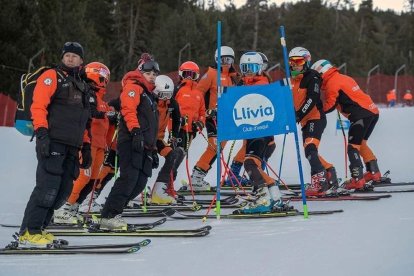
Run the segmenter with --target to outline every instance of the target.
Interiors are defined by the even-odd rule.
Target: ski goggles
[[[293,67],[299,66],[303,66],[306,62],[306,59],[302,57],[290,57],[289,60],[289,65]]]
[[[180,77],[184,79],[197,80],[199,78],[199,74],[197,72],[186,70],[182,71],[179,71],[179,73]]]
[[[81,44],[77,42],[66,42],[64,45],[65,47],[72,46],[78,47],[82,48]]]
[[[260,72],[261,66],[259,64],[253,63],[245,63],[240,65],[240,69],[243,74],[256,74]]]
[[[230,65],[234,63],[234,58],[229,56],[222,56],[221,59],[220,58],[222,64],[226,65]]]
[[[156,73],[157,75],[160,71],[160,69],[158,63],[154,61],[147,61],[141,65],[141,71],[148,72],[152,71]]]
[[[174,91],[157,91],[156,93],[158,94],[158,98],[162,100],[168,100],[172,98],[173,92]],[[155,93],[155,90],[154,91]]]

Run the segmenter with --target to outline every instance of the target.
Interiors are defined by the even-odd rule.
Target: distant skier
[[[119,128],[117,149],[119,154],[120,176],[115,182],[102,209],[100,224],[101,229],[116,230],[127,230],[127,223],[122,219],[121,215],[126,204],[144,190],[148,179],[152,176],[152,169],[158,167],[158,156],[156,150],[156,144],[158,129],[158,113],[156,101],[156,97],[153,92],[155,80],[160,71],[158,63],[148,54],[144,54],[139,61],[137,69],[129,72],[123,77],[122,84],[122,91],[120,97],[122,115]]]
[[[411,91],[407,89],[405,94],[403,98],[404,102],[403,106],[406,106],[411,107],[413,104],[413,97]]]
[[[311,184],[307,186],[306,193],[307,196],[324,196],[333,192],[338,187],[338,182],[335,168],[332,164],[327,162],[323,157],[319,155],[318,149],[324,129],[326,128],[327,121],[322,104],[320,90],[322,80],[317,71],[310,69],[311,56],[310,52],[306,49],[302,47],[295,47],[289,53],[289,63],[292,76],[292,89],[295,109],[296,111],[296,121],[301,124],[302,130],[303,145],[306,157],[311,167]]]
[[[54,210],[59,208],[64,204],[71,192],[73,185],[73,181],[79,176],[79,168],[88,169],[91,164],[91,152],[90,141],[86,129],[90,117],[89,90],[86,83],[80,78],[80,71],[84,56],[83,46],[76,42],[65,42],[61,54],[61,64],[56,68],[45,71],[38,79],[34,91],[31,111],[36,139],[36,150],[38,162],[36,173],[36,185],[31,195],[26,207],[20,231],[19,246],[26,247],[45,247],[53,242],[54,236],[44,230],[48,225],[52,217]],[[82,161],[79,165],[79,151],[82,155]]]
[[[394,107],[396,103],[396,91],[395,89],[391,89],[386,95],[387,103],[387,107]]]
[[[378,182],[381,178],[381,174],[378,166],[376,157],[368,146],[367,142],[379,118],[379,110],[368,94],[364,93],[354,79],[348,76],[339,73],[338,69],[326,60],[319,60],[312,65],[312,68],[321,74],[323,79],[322,89],[325,94],[325,100],[322,107],[327,114],[336,108],[346,117],[350,120],[351,124],[348,134],[348,156],[350,164],[351,179],[344,183],[344,188],[360,190],[364,188],[366,182],[371,181]],[[363,165],[360,156],[361,155],[364,161],[367,173],[363,174]]]

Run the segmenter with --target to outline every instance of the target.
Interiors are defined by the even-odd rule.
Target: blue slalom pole
[[[296,148],[299,171],[301,186],[302,198],[303,206],[304,218],[308,218],[308,210],[306,200],[306,196],[305,191],[303,174],[301,158],[300,153],[299,142],[297,130],[295,127],[293,131],[294,132]],[[286,77],[290,89],[291,89],[290,72],[289,67],[287,50],[285,36],[285,31],[284,26],[280,26],[279,29],[281,39],[281,43],[283,52],[284,61]]]
[[[217,129],[217,154],[216,160],[217,170],[217,178],[216,201],[216,219],[220,219],[221,210],[220,197],[221,175],[221,161],[220,157],[221,147],[221,142],[219,138],[218,131]],[[217,115],[216,119],[218,123],[218,120],[219,113],[218,100],[221,95],[221,21],[217,21],[217,50],[218,52],[217,65]],[[216,127],[217,128],[217,124]]]
[[[278,175],[279,182],[280,184],[281,178],[282,168],[284,153],[286,139],[287,133],[285,133],[284,136],[282,148],[281,158],[280,162],[279,171],[279,177]]]

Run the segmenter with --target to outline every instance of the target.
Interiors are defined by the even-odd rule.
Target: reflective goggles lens
[[[221,63],[223,64],[230,65],[234,63],[234,58],[232,57],[227,56],[225,57],[221,57]]]
[[[145,72],[147,72],[154,71],[157,75],[160,71],[159,66],[157,62],[153,61],[149,61],[144,63],[143,62],[141,70]]]
[[[289,65],[293,67],[296,66],[303,66],[306,62],[305,58],[301,57],[292,57],[290,58],[289,59]]]
[[[241,68],[240,68],[242,73],[245,74],[251,73],[252,74],[257,74],[260,70],[260,65],[258,64],[254,64],[248,63],[250,64],[241,64]]]
[[[171,99],[171,98],[173,94],[173,92],[171,91],[159,91],[158,94],[158,98],[162,100],[167,100]]]
[[[82,49],[82,47],[79,43],[75,42],[67,42],[63,45],[67,47],[69,46],[73,46],[72,45],[76,47],[81,47]]]
[[[180,76],[184,79],[186,79],[197,80],[199,76],[199,74],[193,71],[181,71],[181,72]]]

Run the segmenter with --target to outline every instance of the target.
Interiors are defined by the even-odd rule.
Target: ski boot
[[[154,204],[176,204],[176,202],[175,198],[168,193],[168,184],[163,182],[156,182],[154,185],[152,192],[151,198],[151,202]]]
[[[126,231],[128,228],[127,222],[123,220],[122,216],[120,215],[118,215],[112,218],[101,218],[100,223],[100,228],[101,230],[120,231]]]
[[[307,197],[323,197],[327,195],[327,192],[330,188],[329,184],[327,180],[327,173],[324,169],[323,171],[312,174],[311,179],[311,184],[307,185],[305,193]]]
[[[45,248],[50,247],[53,243],[53,238],[52,240],[41,233],[35,233],[31,234],[27,229],[24,233],[19,236],[18,241],[18,246],[22,248]]]
[[[376,183],[381,183],[381,173],[378,166],[377,161],[378,160],[373,160],[366,163],[365,162],[366,169],[366,173],[364,173],[364,178],[366,183],[367,182],[372,181],[372,182],[375,186]]]
[[[83,222],[83,218],[78,214],[79,203],[71,204],[67,202],[62,207],[57,210],[54,211],[53,220],[54,223],[59,224],[64,224],[75,225]]]
[[[205,175],[206,177],[206,172],[201,169],[197,167],[194,167],[193,172],[191,178],[191,183],[194,191],[209,191],[212,189],[211,188],[210,184],[206,181],[204,179]]]
[[[267,213],[271,212],[273,207],[274,203],[270,194],[269,188],[265,185],[263,184],[258,188],[257,193],[257,197],[255,201],[251,202],[242,208],[238,209],[233,212],[233,214],[254,214]]]
[[[346,181],[342,184],[342,188],[349,190],[364,190],[366,182],[363,176],[363,168],[361,167],[350,167],[351,173],[351,179],[350,179]]]
[[[234,186],[238,186],[239,184],[245,187],[250,185],[250,181],[246,178],[244,176],[240,176],[240,172],[243,164],[239,162],[233,161],[230,168],[231,171],[228,172],[228,176],[224,183],[224,186],[230,186],[228,187]]]

